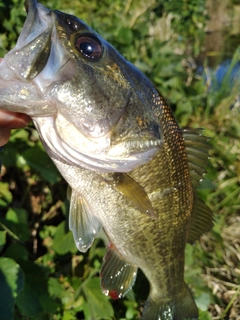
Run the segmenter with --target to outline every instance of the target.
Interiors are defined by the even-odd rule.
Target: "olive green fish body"
[[[155,285],[161,283],[161,287],[166,289],[164,295],[171,287],[166,281],[168,278],[171,282],[175,277],[174,283],[182,282],[183,268],[183,254],[188,232],[193,202],[193,192],[189,174],[183,140],[181,132],[174,119],[169,108],[160,97],[160,103],[163,110],[160,110],[159,121],[165,124],[163,127],[163,146],[151,162],[136,169],[132,172],[128,174],[141,185],[147,193],[156,214],[156,219],[152,219],[148,216],[135,211],[130,215],[127,211],[128,218],[121,215],[121,220],[126,221],[123,231],[124,233],[119,236],[118,227],[122,222],[116,221],[116,229],[112,231],[112,224],[108,226],[108,216],[104,224],[105,228],[111,240],[121,253],[120,247],[132,244],[132,252],[129,252],[128,260],[132,261],[142,268]]]
[[[189,303],[183,316],[188,316],[192,319],[197,318],[197,310],[187,287],[184,282],[184,251],[188,235],[194,196],[188,166],[183,140],[182,133],[172,115],[171,111],[159,94],[156,99],[156,115],[160,122],[164,120],[163,133],[163,146],[149,163],[139,167],[128,174],[132,178],[144,188],[150,200],[156,215],[155,219],[141,212],[122,194],[118,192],[107,182],[111,180],[111,174],[100,175],[94,172],[82,171],[72,168],[77,173],[69,172],[69,168],[57,163],[59,169],[72,188],[76,190],[81,194],[85,201],[91,204],[92,210],[96,215],[108,236],[111,243],[121,258],[133,265],[140,267],[149,280],[151,287],[150,297],[157,301],[157,309],[161,303],[166,302],[162,315],[169,308],[177,295],[180,294],[180,304],[189,295]],[[104,280],[102,285],[104,292],[114,298],[122,295],[120,288],[121,282],[117,283],[115,291],[104,288]],[[173,312],[173,319],[181,319],[181,306]],[[155,319],[151,311],[149,319]],[[115,268],[114,261],[112,266],[110,261],[110,266]],[[77,178],[72,181],[72,176]],[[103,280],[106,275],[102,274]]]

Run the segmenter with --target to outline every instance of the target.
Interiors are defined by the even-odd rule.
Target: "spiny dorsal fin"
[[[114,189],[122,194],[136,207],[142,212],[145,214],[149,215],[152,219],[156,219],[156,215],[147,194],[143,188],[133,179],[128,175],[124,173],[114,173],[111,178],[112,179],[105,179],[105,181],[111,185]]]
[[[95,238],[100,230],[102,226],[100,222],[94,214],[94,211],[92,207],[78,191],[73,189],[70,193],[70,187],[68,190],[68,196],[70,196],[70,200],[69,223],[69,228],[72,232],[77,248],[82,252],[86,252],[92,244]]]
[[[208,152],[212,147],[208,144],[209,138],[203,135],[202,136],[203,129],[183,129],[182,131],[184,142],[185,147],[187,155],[189,169],[193,187],[196,188],[198,187],[200,182],[202,179],[207,167],[208,163],[209,156]]]
[[[211,210],[201,199],[196,196],[195,197],[194,206],[193,208],[192,215],[188,237],[188,243],[192,244],[201,237],[202,234],[206,232],[210,231],[213,226],[213,214]]]
[[[122,298],[132,287],[135,281],[138,267],[137,266],[126,261],[122,258],[117,250],[114,245],[110,244],[107,252],[104,258],[104,261],[102,266],[100,275],[101,281],[101,287],[104,294],[109,296],[114,299]]]

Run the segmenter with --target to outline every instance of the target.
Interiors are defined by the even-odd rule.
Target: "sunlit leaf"
[[[109,300],[102,292],[100,288],[100,282],[99,278],[92,278],[92,279],[88,281],[86,285],[83,286],[84,293],[86,297],[88,303],[93,316],[96,319],[112,319],[113,313],[113,309],[111,304]]]
[[[67,253],[70,252],[77,252],[77,250],[72,234],[72,232],[68,230],[66,232],[66,224],[64,220],[61,224],[59,224],[56,230],[56,231],[53,242],[53,247],[56,252],[57,253],[62,255]]]
[[[6,242],[6,231],[0,231],[0,253],[3,248]]]
[[[12,200],[12,195],[10,191],[9,190],[9,184],[6,182],[0,182],[0,199],[2,198],[4,200],[8,203],[10,203]]]
[[[202,292],[202,293],[199,297],[198,296],[195,300],[198,307],[200,309],[204,311],[207,311],[209,305],[212,301],[210,294],[211,293],[206,292]]]
[[[4,223],[6,226],[14,236],[20,240],[25,241],[27,241],[31,235],[30,232],[28,225],[19,221],[20,220],[17,213],[11,208],[10,208],[7,213],[6,215],[6,219],[4,222]]]
[[[49,293],[52,297],[59,297],[61,294],[62,289],[63,291],[63,287],[60,283],[58,279],[51,277],[50,277],[48,281],[48,285]]]
[[[17,214],[14,210],[10,208],[7,213],[6,215],[6,219],[9,221],[16,223],[18,222],[18,218]]]
[[[212,317],[209,312],[205,311],[199,310],[199,320],[212,320]]]

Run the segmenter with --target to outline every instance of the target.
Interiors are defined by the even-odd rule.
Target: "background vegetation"
[[[154,0],[104,0],[100,1],[74,0],[70,1],[47,0],[41,2],[49,8],[55,8],[78,16],[94,28],[117,48],[123,55],[148,75],[172,107],[179,122],[182,127],[204,127],[206,135],[210,137],[213,148],[208,173],[199,190],[201,196],[215,213],[215,226],[211,232],[203,236],[199,242],[186,248],[186,281],[190,284],[200,311],[200,319],[240,319],[240,216],[239,180],[240,176],[240,118],[238,82],[238,75],[233,79],[239,58],[239,49],[232,57],[230,65],[220,84],[211,70],[205,68],[206,72],[202,74],[197,67],[194,60],[201,51],[208,17],[205,0],[166,1]],[[111,301],[101,293],[98,276],[105,251],[105,246],[101,238],[95,241],[91,249],[85,255],[76,250],[71,234],[68,229],[68,202],[66,198],[66,184],[62,179],[43,149],[33,126],[13,132],[10,141],[1,154],[2,168],[2,180],[0,184],[0,320],[21,319],[53,320],[92,319],[137,319],[147,295],[148,285],[146,280],[140,272],[135,286],[123,300]],[[26,17],[21,0],[0,1],[0,56],[4,55],[15,43]]]

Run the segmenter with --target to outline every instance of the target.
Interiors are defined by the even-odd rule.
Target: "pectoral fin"
[[[101,287],[104,294],[109,296],[113,299],[117,299],[123,297],[132,287],[135,281],[137,273],[137,266],[130,263],[126,261],[121,257],[116,248],[111,244],[107,252],[106,257],[105,255],[100,275],[101,279]]]
[[[92,244],[97,234],[100,230],[102,226],[100,222],[95,215],[92,207],[76,190],[72,190],[71,194],[68,189],[68,194],[71,198],[70,202],[69,223],[69,228],[72,232],[77,248],[82,252],[86,252]]]
[[[156,215],[153,208],[150,200],[149,200],[148,196],[143,187],[142,187],[133,179],[128,175],[124,173],[115,173],[112,175],[112,179],[108,179],[106,180],[114,189],[122,194],[137,208],[143,213],[149,215],[152,219],[156,219]]]

